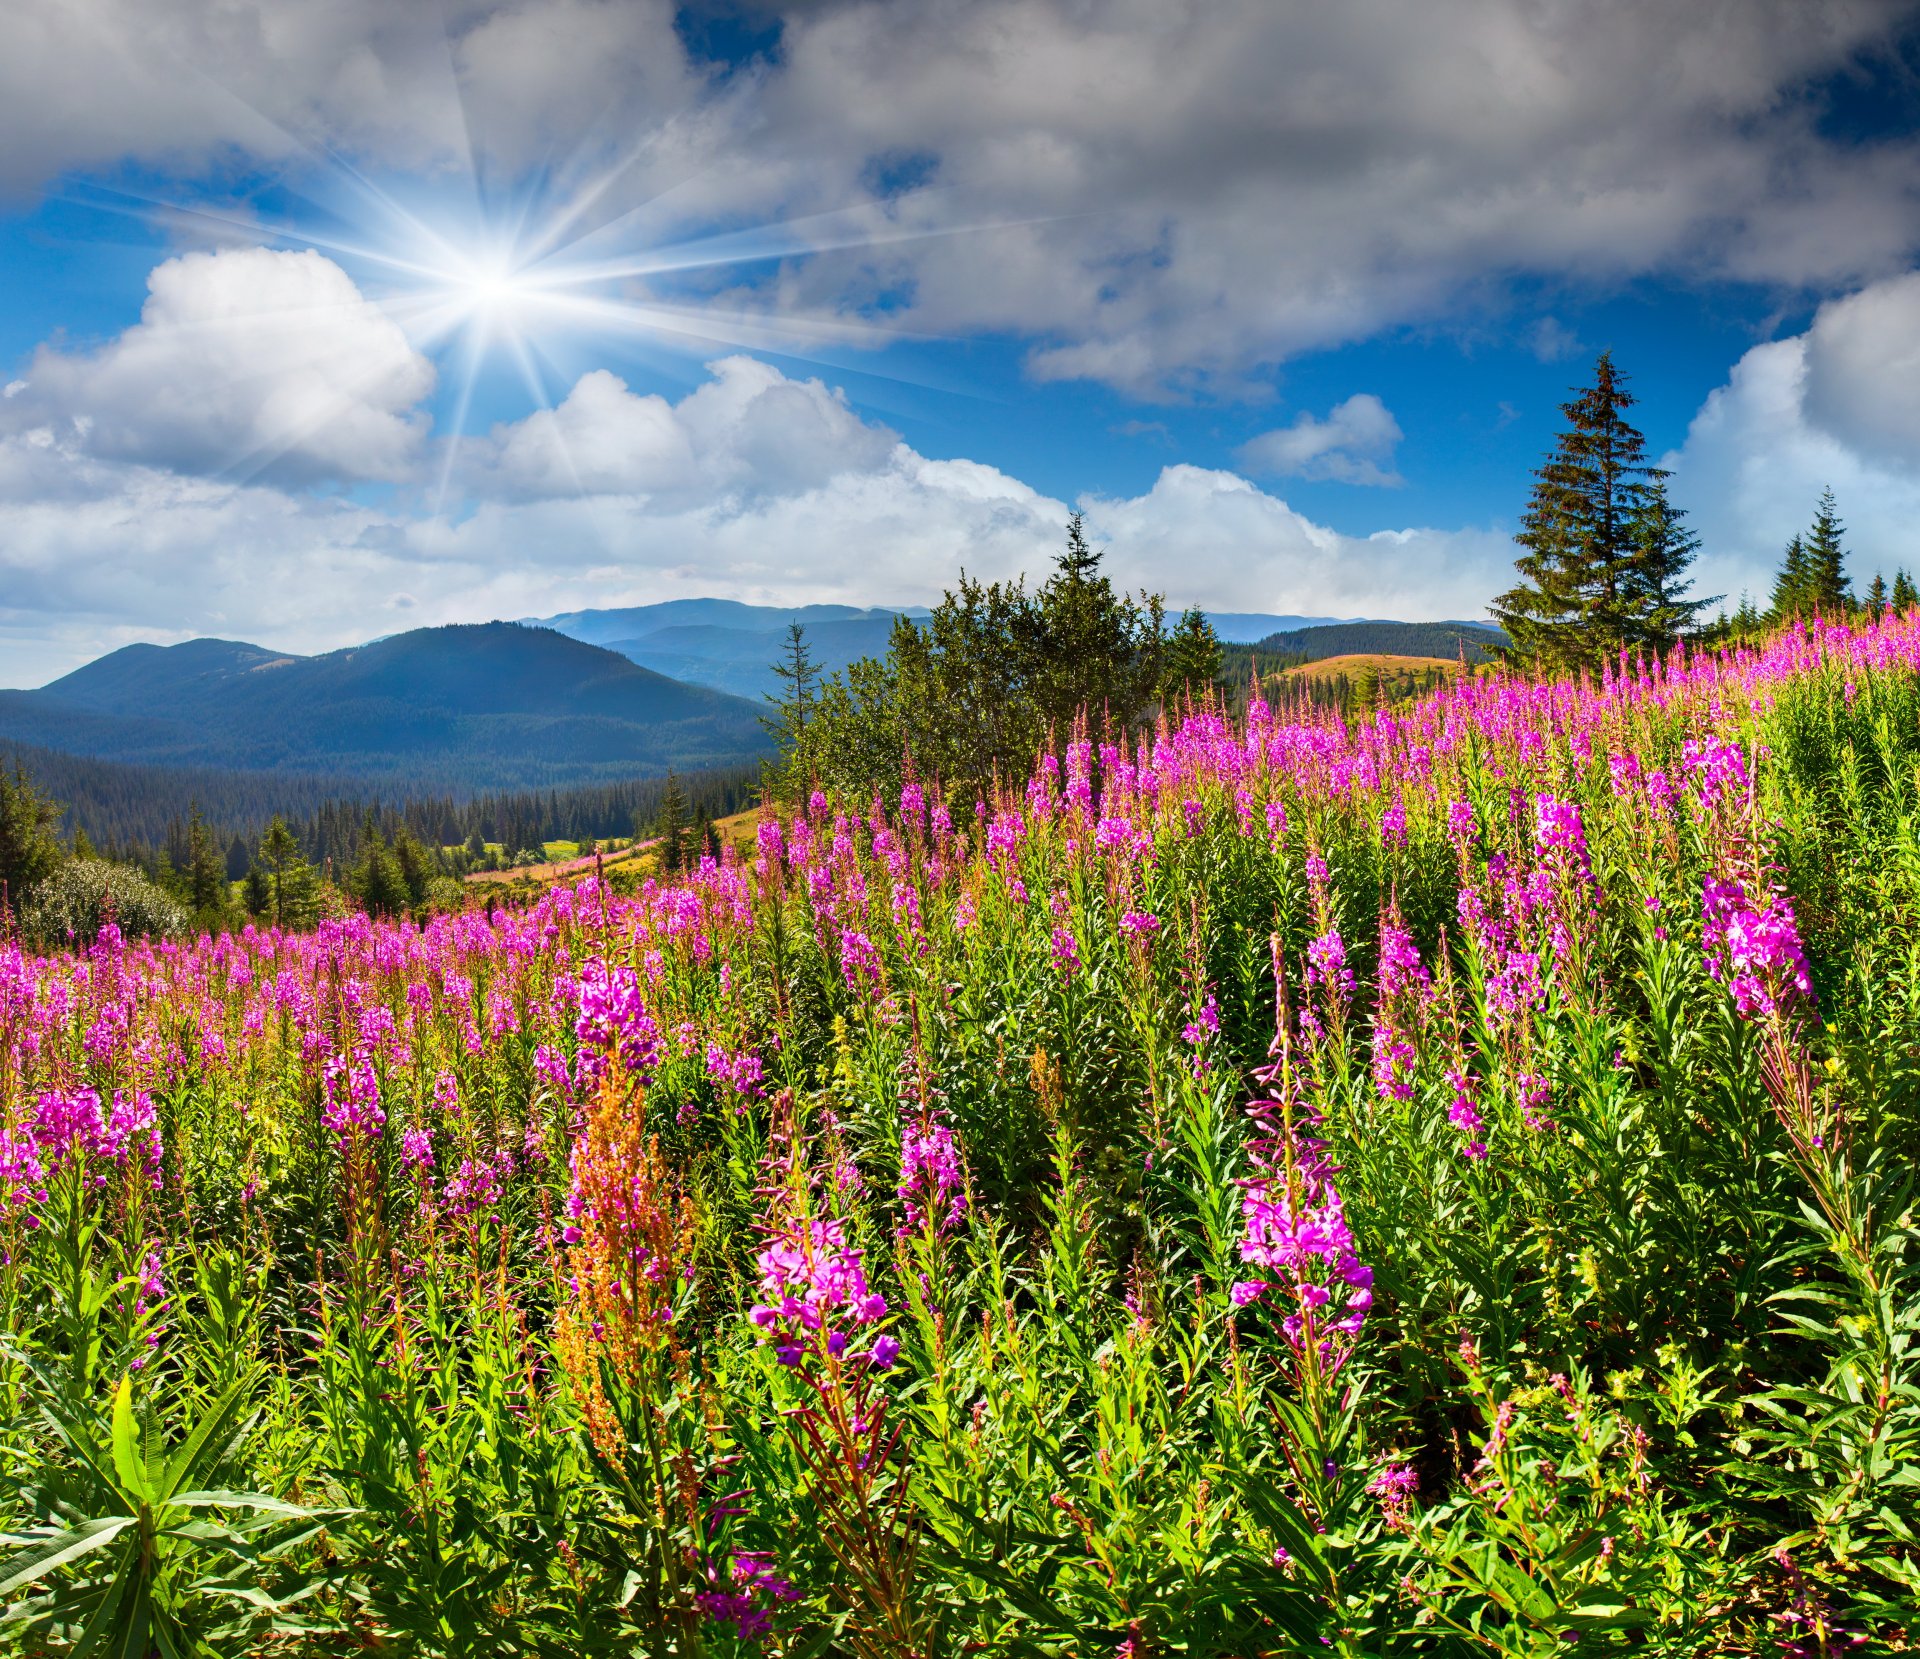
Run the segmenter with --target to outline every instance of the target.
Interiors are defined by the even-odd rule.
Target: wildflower
[[[1055,967],[1064,980],[1071,980],[1081,965],[1077,943],[1072,933],[1064,928],[1055,927],[1051,932],[1051,955]]]
[[[967,1206],[959,1152],[951,1127],[931,1116],[903,1127],[901,1143],[901,1177],[896,1191],[903,1208],[902,1236],[929,1228],[938,1236],[963,1221]]]

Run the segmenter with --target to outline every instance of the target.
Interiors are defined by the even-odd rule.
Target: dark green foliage
[[[188,858],[185,874],[186,895],[197,917],[216,918],[225,908],[227,896],[227,879],[225,863],[214,837],[203,821],[196,804],[192,811],[188,834]]]
[[[1772,616],[1778,621],[1817,616],[1836,618],[1844,616],[1855,604],[1846,572],[1843,533],[1832,489],[1822,492],[1810,530],[1790,540],[1775,580],[1772,601]]]
[[[1896,573],[1889,600],[1890,607],[1896,615],[1904,615],[1920,603],[1913,580],[1905,568]]]
[[[1701,546],[1697,535],[1684,524],[1685,513],[1670,502],[1665,471],[1651,469],[1628,526],[1632,557],[1621,583],[1628,643],[1663,653],[1699,627],[1700,613],[1720,603],[1722,596],[1688,598],[1691,583],[1687,575]]]
[[[19,904],[60,862],[61,849],[53,831],[62,809],[40,794],[17,763],[11,773],[0,767],[0,887],[9,903]]]
[[[1843,615],[1853,604],[1850,582],[1845,569],[1845,554],[1842,540],[1844,527],[1839,523],[1833,490],[1825,489],[1817,505],[1814,521],[1805,541],[1808,607],[1816,613],[1830,618]]]
[[[784,796],[800,799],[816,786],[851,794],[894,792],[909,775],[938,782],[951,799],[968,803],[991,789],[995,779],[1015,775],[1041,747],[1062,745],[1083,716],[1094,733],[1137,732],[1170,695],[1211,684],[1221,648],[1204,616],[1188,611],[1170,636],[1161,596],[1115,591],[1076,513],[1049,580],[1030,594],[1023,581],[983,584],[965,574],[924,621],[896,618],[885,660],[868,659],[829,679],[806,703],[791,672],[773,724],[784,747],[769,782]]]
[[[1525,550],[1515,562],[1520,581],[1489,607],[1508,635],[1515,656],[1541,669],[1592,669],[1619,649],[1643,646],[1662,649],[1687,628],[1706,601],[1688,600],[1685,573],[1698,546],[1665,496],[1664,474],[1647,463],[1644,437],[1625,417],[1635,401],[1608,352],[1596,361],[1594,382],[1562,407],[1569,426],[1540,470],[1517,540]]]
[[[686,866],[686,842],[688,826],[688,804],[686,794],[677,777],[669,771],[657,818],[652,825],[652,833],[659,841],[659,869],[666,874],[679,874]]]
[[[1771,613],[1777,620],[1805,615],[1811,608],[1810,566],[1803,538],[1797,533],[1788,544],[1774,582],[1771,601]]]

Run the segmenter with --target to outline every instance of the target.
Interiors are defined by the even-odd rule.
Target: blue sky
[[[0,77],[0,684],[33,684],[130,639],[219,634],[318,650],[407,626],[710,593],[761,601],[926,602],[963,566],[989,577],[1043,570],[1067,510],[1084,507],[1118,577],[1219,609],[1413,616],[1476,615],[1510,572],[1510,531],[1569,389],[1606,347],[1633,377],[1642,425],[1703,537],[1708,591],[1762,590],[1779,547],[1831,484],[1850,527],[1856,578],[1920,563],[1920,49],[1915,7],[1760,0],[1742,8],[1362,0],[1336,10],[1252,0],[799,0],[678,9],[641,0],[455,0],[433,9],[361,0],[71,0],[22,37]]]

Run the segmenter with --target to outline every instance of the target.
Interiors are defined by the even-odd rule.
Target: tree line
[[[997,781],[1024,775],[1036,752],[1065,744],[1081,720],[1097,735],[1137,733],[1168,703],[1185,694],[1207,695],[1221,668],[1221,643],[1203,613],[1190,608],[1170,623],[1163,594],[1119,592],[1101,568],[1103,553],[1087,542],[1082,515],[1075,513],[1049,579],[1030,592],[1023,579],[985,584],[964,573],[927,618],[896,618],[886,655],[857,662],[843,673],[825,677],[814,667],[801,625],[790,627],[785,655],[773,666],[781,684],[768,725],[780,754],[767,768],[768,789],[780,799],[802,798],[817,788],[855,800],[876,791],[890,795],[914,780],[965,805],[990,792]]]

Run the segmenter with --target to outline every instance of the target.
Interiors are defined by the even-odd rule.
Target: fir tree
[[[1845,567],[1845,557],[1842,538],[1844,528],[1838,520],[1833,490],[1827,488],[1817,504],[1815,519],[1805,541],[1809,608],[1817,614],[1831,618],[1842,616],[1853,607],[1853,599]]]
[[[1594,382],[1562,407],[1570,425],[1539,470],[1517,540],[1526,551],[1515,561],[1519,582],[1493,602],[1492,614],[1506,632],[1515,654],[1545,669],[1592,666],[1628,640],[1636,550],[1633,536],[1648,468],[1643,437],[1624,417],[1634,401],[1608,352],[1596,361]]]
[[[660,840],[659,867],[663,874],[678,874],[685,868],[685,840],[688,821],[688,800],[684,789],[676,774],[669,770],[653,832]]]
[[[1667,493],[1665,470],[1649,469],[1629,526],[1633,560],[1621,580],[1628,639],[1663,654],[1682,637],[1696,630],[1700,613],[1725,597],[1688,598],[1691,581],[1686,575],[1697,557],[1700,539],[1684,523],[1685,511],[1672,505]]]
[[[59,865],[62,854],[53,830],[62,810],[57,804],[40,795],[17,763],[10,774],[0,768],[0,887],[8,904],[17,906],[27,893]]]
[[[1812,604],[1812,590],[1809,561],[1803,538],[1796,534],[1788,544],[1779,570],[1776,575],[1772,594],[1771,615],[1778,622],[1806,615]]]
[[[1198,697],[1211,690],[1221,671],[1222,659],[1221,641],[1209,620],[1199,609],[1190,608],[1183,612],[1167,643],[1165,676],[1161,695],[1163,702],[1186,691]]]
[[[1883,576],[1877,571],[1869,584],[1865,598],[1865,606],[1869,622],[1878,623],[1887,610],[1888,606],[1887,588]]]
[[[1906,569],[1902,568],[1897,572],[1889,597],[1889,607],[1895,615],[1903,617],[1913,610],[1920,599],[1916,594],[1915,584]]]
[[[202,917],[215,915],[226,908],[227,880],[224,858],[196,803],[192,806],[188,830],[187,888],[194,911]]]
[[[771,666],[780,686],[773,699],[775,714],[763,718],[762,723],[784,751],[795,746],[803,739],[820,674],[806,642],[804,626],[796,622],[789,625],[780,656]]]

